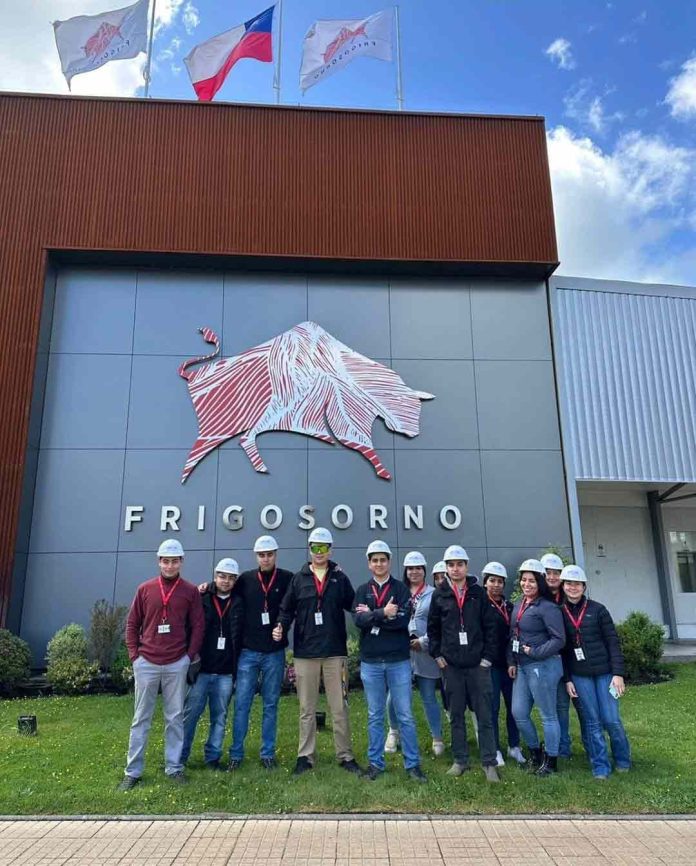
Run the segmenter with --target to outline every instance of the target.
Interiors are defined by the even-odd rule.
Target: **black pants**
[[[480,757],[483,766],[496,766],[496,750],[495,737],[492,722],[492,687],[490,669],[479,666],[468,668],[459,668],[449,665],[444,670],[445,685],[447,693],[451,716],[452,751],[456,762],[463,765],[469,765],[469,755],[465,718],[465,712],[468,706],[473,709],[477,717]]]

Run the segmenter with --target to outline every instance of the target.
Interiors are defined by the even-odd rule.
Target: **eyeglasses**
[[[309,546],[311,553],[316,554],[321,554],[328,553],[330,549],[330,545],[323,543],[316,543]]]

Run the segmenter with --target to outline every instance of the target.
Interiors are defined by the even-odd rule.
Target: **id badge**
[[[261,613],[261,621],[262,625],[269,625],[270,623],[270,613],[266,611],[265,611]]]
[[[323,615],[321,611],[317,611],[316,613],[315,611],[314,617],[315,625],[319,626],[323,625]]]
[[[220,650],[224,650],[226,645],[226,637],[222,636],[219,636],[217,640],[217,649]]]
[[[582,648],[578,647],[577,646],[574,650],[575,656],[578,661],[583,661],[585,660],[585,656]]]
[[[162,623],[158,625],[158,634],[169,634],[171,629],[170,624],[168,623]]]
[[[519,653],[520,651],[520,643],[518,639],[513,639],[512,644],[512,649],[513,653]]]
[[[460,645],[468,645],[468,636],[466,631],[460,631],[459,634],[459,641]]]
[[[371,629],[370,634],[375,636],[379,635],[381,629],[377,626],[373,626]]]

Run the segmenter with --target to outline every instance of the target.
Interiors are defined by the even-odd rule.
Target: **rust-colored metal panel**
[[[550,273],[558,263],[543,119],[399,113],[6,94],[0,96],[0,387],[0,624],[6,615],[27,440],[29,412],[47,250],[105,250],[136,254],[161,253],[396,263],[470,267],[495,266],[497,271]]]

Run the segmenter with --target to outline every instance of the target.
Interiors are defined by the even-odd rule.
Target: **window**
[[[696,532],[674,532],[670,531],[670,545],[675,556],[677,575],[679,583],[679,591],[683,593],[696,593]]]

